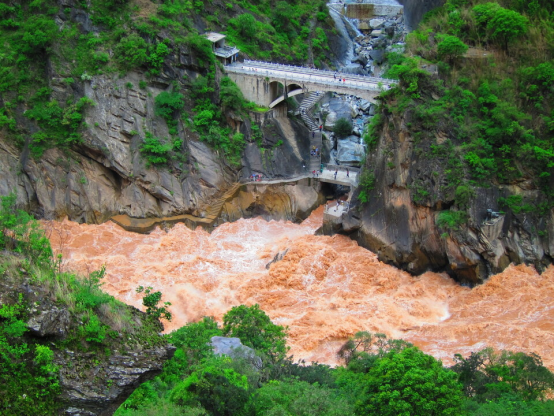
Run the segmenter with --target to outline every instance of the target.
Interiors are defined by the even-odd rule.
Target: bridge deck
[[[335,73],[331,71],[327,71],[284,65],[252,61],[246,61],[243,63],[235,63],[225,67],[227,72],[258,77],[279,78],[287,80],[289,83],[294,82],[308,82],[325,86],[327,90],[334,90],[340,87],[345,87],[357,90],[372,90],[379,91],[383,89],[388,89],[397,84],[396,81],[380,78],[349,74]]]

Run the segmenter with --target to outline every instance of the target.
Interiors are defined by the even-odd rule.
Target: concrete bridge
[[[375,103],[375,99],[383,90],[388,89],[397,84],[396,81],[380,78],[329,71],[255,61],[246,60],[242,63],[238,62],[225,67],[229,77],[238,85],[246,99],[262,106],[272,108],[292,96],[313,91],[329,91],[356,96]]]

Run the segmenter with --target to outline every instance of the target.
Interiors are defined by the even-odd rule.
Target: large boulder
[[[384,50],[380,49],[376,49],[378,50],[373,50],[369,52],[369,54],[372,59],[376,64],[382,64],[385,58],[385,54]]]
[[[335,124],[338,119],[338,114],[334,111],[330,111],[327,115],[325,120],[324,127],[325,129],[330,131],[334,129]]]
[[[364,159],[365,155],[365,151],[363,145],[354,142],[348,139],[339,140],[337,144],[337,152],[336,159],[338,163],[342,165],[353,166],[360,166]]]
[[[234,359],[245,359],[251,363],[255,367],[259,369],[262,368],[262,361],[260,357],[258,357],[253,349],[242,344],[240,339],[235,337],[229,337],[215,336],[211,338],[211,343],[215,355],[226,355]]]

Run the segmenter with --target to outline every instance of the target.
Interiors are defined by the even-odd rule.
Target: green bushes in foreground
[[[538,356],[486,349],[465,358],[457,354],[455,367],[446,368],[437,360],[405,341],[389,339],[383,334],[360,332],[346,342],[338,352],[338,357],[346,365],[334,368],[316,363],[296,363],[282,354],[275,355],[275,348],[285,341],[286,329],[272,323],[267,315],[256,305],[249,307],[242,304],[225,314],[223,330],[211,317],[187,325],[168,335],[169,340],[178,348],[173,359],[167,362],[162,375],[140,386],[116,412],[116,416],[160,415],[164,414],[252,416],[285,415],[306,416],[427,415],[480,415],[495,411],[512,415],[551,415],[553,400],[543,400],[553,390],[553,374],[544,367]],[[214,355],[209,343],[211,337],[216,335],[239,336],[244,344],[254,346],[260,362],[248,356],[233,358]]]

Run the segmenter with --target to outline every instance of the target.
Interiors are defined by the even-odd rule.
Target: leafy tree
[[[516,11],[503,8],[497,3],[485,3],[475,6],[472,10],[476,20],[483,33],[489,36],[496,41],[507,50],[509,43],[526,33],[528,25],[528,19]]]
[[[335,123],[333,129],[333,131],[338,138],[344,138],[350,135],[352,131],[352,123],[348,120],[345,118],[339,118]]]
[[[361,415],[376,414],[387,416],[416,416],[459,415],[462,396],[456,373],[443,368],[440,361],[424,353],[416,347],[409,347],[399,352],[392,351],[382,358],[371,368],[366,377],[364,395],[357,404],[357,414]]]
[[[171,302],[164,302],[162,307],[157,305],[161,301],[162,295],[161,291],[154,292],[152,287],[143,288],[143,286],[139,286],[136,290],[137,293],[144,293],[145,295],[143,298],[143,304],[146,308],[146,313],[151,316],[157,319],[165,319],[171,322],[172,316],[171,312],[168,311],[167,307],[171,306]]]
[[[48,47],[54,42],[58,35],[58,28],[53,19],[43,15],[36,15],[28,18],[23,25],[22,36],[21,41],[16,43],[14,46],[22,52],[28,54],[37,54],[45,52]]]
[[[437,45],[438,51],[438,56],[442,59],[448,60],[446,62],[452,63],[465,54],[469,47],[457,37],[448,35],[444,37],[442,41]]]
[[[251,14],[247,13],[243,13],[237,17],[229,20],[228,24],[235,28],[243,40],[252,40],[256,42],[257,25],[257,21]]]
[[[526,33],[528,26],[528,19],[515,11],[506,9],[499,9],[488,23],[488,29],[490,29],[492,33],[492,38],[499,42],[503,46],[505,50],[508,50],[508,45],[512,42]]]
[[[202,368],[194,372],[175,387],[171,393],[170,397],[173,402],[182,405],[194,405],[198,402],[213,415],[224,416],[239,416],[243,414],[243,409],[248,399],[248,392],[249,386],[247,377],[238,373],[230,367],[231,360],[227,357],[216,357],[207,362]]]
[[[204,317],[201,321],[194,323],[190,323],[172,332],[168,336],[169,342],[178,348],[183,354],[182,358],[185,359],[185,363],[190,366],[197,365],[203,360],[213,356],[212,348],[210,344],[210,339],[214,336],[221,336],[222,332],[217,323],[212,317]]]
[[[399,352],[405,348],[412,347],[412,344],[403,340],[393,339],[387,339],[386,335],[382,333],[377,333],[373,334],[366,331],[358,331],[354,336],[349,338],[342,346],[337,353],[338,358],[344,361],[351,371],[360,372],[366,372],[381,358],[391,351],[395,351]]]
[[[239,337],[243,344],[268,355],[274,361],[284,358],[288,349],[286,346],[287,328],[273,324],[268,316],[260,308],[258,304],[249,307],[242,305],[234,307],[224,315],[223,324],[223,331],[224,336]]]
[[[506,394],[518,395],[525,400],[535,400],[539,398],[543,398],[553,390],[553,373],[543,366],[541,358],[535,354],[527,354],[520,352],[503,351],[496,353],[490,347],[481,351],[473,353],[466,359],[460,355],[455,355],[456,364],[451,369],[459,374],[459,380],[463,385],[464,393],[480,402],[499,398]]]

